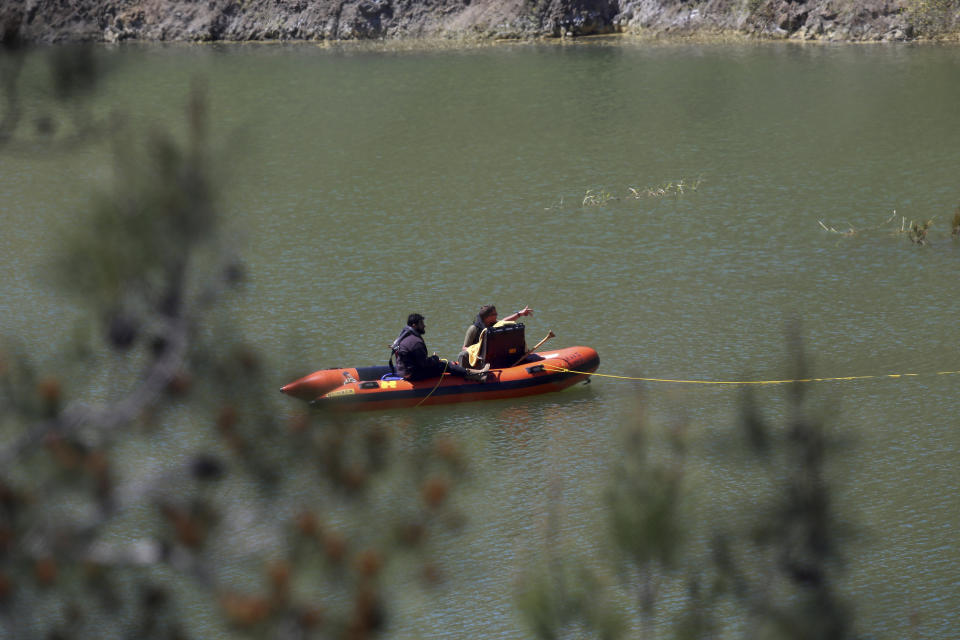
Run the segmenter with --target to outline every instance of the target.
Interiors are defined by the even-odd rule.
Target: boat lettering
[[[342,388],[331,392],[326,395],[327,399],[328,398],[347,395],[351,395],[355,393],[355,389],[348,387],[346,388]]]
[[[387,381],[380,381],[380,387],[383,389],[393,389],[397,388],[397,380],[389,380]]]

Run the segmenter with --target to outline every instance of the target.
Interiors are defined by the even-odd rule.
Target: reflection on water
[[[176,122],[194,73],[206,77],[220,136],[248,141],[239,149],[223,140],[224,158],[234,177],[227,209],[251,271],[249,293],[229,310],[274,359],[278,384],[319,367],[381,364],[408,312],[429,318],[428,348],[451,358],[480,303],[539,310],[527,324],[531,337],[556,331],[555,346],[590,345],[599,351],[604,373],[680,379],[779,379],[786,370],[785,328],[801,318],[813,375],[824,377],[958,370],[952,284],[959,250],[945,223],[960,200],[955,172],[960,136],[958,50],[950,48],[587,44],[569,47],[526,45],[455,51],[382,52],[287,46],[117,48],[100,53],[121,58],[100,108],[125,109],[137,123]],[[634,405],[634,383],[598,377],[589,387],[537,398],[388,413],[358,418],[356,428],[388,422],[410,447],[446,434],[462,441],[471,463],[463,510],[470,515],[449,571],[438,611],[409,594],[396,637],[476,636],[517,637],[512,586],[556,517],[563,541],[593,551],[603,518],[602,499],[617,428]],[[925,377],[817,385],[814,392],[835,427],[856,437],[844,497],[874,535],[850,563],[849,590],[861,596],[863,621],[886,638],[911,634],[914,613],[920,637],[945,637],[958,625],[954,578],[957,480],[953,468],[960,439],[953,416],[954,377]],[[40,264],[54,249],[47,229],[71,221],[83,205],[107,150],[86,150],[70,157],[0,156],[0,328],[44,355],[69,309],[42,284]],[[715,501],[740,491],[735,467],[710,444],[734,428],[739,398],[735,389],[645,387],[645,407],[654,417],[684,411],[699,442],[693,462]],[[907,221],[934,218],[930,246],[920,248],[887,231],[839,237],[817,223],[866,229],[887,220],[893,211]],[[703,180],[697,191],[635,198],[632,191],[682,181]],[[757,395],[774,419],[783,417],[782,391],[772,387]],[[599,207],[581,204],[589,189],[613,196]]]

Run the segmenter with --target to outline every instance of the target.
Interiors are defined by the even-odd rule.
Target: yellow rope
[[[437,383],[425,397],[419,402],[415,406],[415,408],[418,407],[430,397],[433,393],[440,385],[443,379],[446,372],[449,361],[447,360],[443,360],[444,364],[444,368],[439,378]]]
[[[568,369],[550,365],[545,365],[545,370],[634,381],[686,384],[717,385],[770,385],[811,382],[823,382],[880,379],[884,378],[891,379],[910,377],[918,377],[923,374],[911,373],[838,377],[822,378],[813,378],[778,380],[758,380],[724,381],[698,380],[671,379],[640,377],[621,376],[609,374],[593,373]],[[960,374],[960,371],[940,371],[934,375],[951,375]]]

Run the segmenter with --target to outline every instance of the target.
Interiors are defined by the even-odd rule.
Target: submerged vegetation
[[[698,190],[703,181],[702,176],[691,183],[682,178],[676,183],[670,181],[654,187],[648,187],[640,189],[630,187],[629,189],[633,198],[639,199],[647,197],[661,198],[667,196],[677,196],[682,195],[688,191],[694,192]]]
[[[665,182],[659,185],[642,188],[628,187],[629,194],[625,197],[634,199],[653,198],[662,198],[670,196],[679,197],[688,192],[697,192],[703,181],[702,177],[692,182],[688,182],[683,178],[676,182],[672,181]],[[582,206],[603,206],[620,198],[605,189],[587,189],[582,202]]]
[[[591,189],[586,192],[582,202],[582,206],[603,206],[612,201],[619,199],[606,190],[595,191]]]
[[[903,216],[898,217],[895,210],[883,223],[873,226],[857,228],[847,223],[843,225],[846,229],[827,224],[818,219],[819,226],[825,231],[846,238],[867,234],[871,232],[879,232],[894,237],[905,237],[917,246],[925,246],[929,244],[928,232],[934,225],[934,218],[930,218],[924,221],[910,220]],[[960,236],[960,206],[958,206],[951,219],[951,237],[956,241]]]

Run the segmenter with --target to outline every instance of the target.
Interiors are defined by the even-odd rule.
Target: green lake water
[[[799,322],[811,377],[873,376],[866,379],[810,383],[813,403],[855,445],[844,453],[842,508],[864,531],[851,550],[845,588],[858,601],[858,625],[873,638],[954,638],[960,625],[960,491],[957,399],[960,371],[957,290],[960,244],[950,238],[950,221],[960,202],[960,49],[912,46],[656,45],[604,40],[562,45],[508,45],[459,50],[381,50],[306,45],[118,47],[98,53],[112,67],[97,109],[123,111],[137,126],[179,125],[192,81],[206,84],[214,140],[232,179],[223,209],[251,275],[248,294],[229,309],[244,329],[271,357],[276,389],[295,376],[323,367],[380,364],[410,311],[426,315],[428,347],[453,357],[479,305],[493,301],[503,313],[529,305],[537,312],[526,320],[528,344],[554,330],[553,346],[589,345],[599,350],[601,374],[677,380],[778,380],[788,375],[787,334]],[[603,495],[619,426],[631,414],[639,389],[650,416],[685,415],[693,438],[693,471],[710,490],[708,503],[741,490],[722,443],[736,432],[741,395],[736,387],[597,379],[587,386],[533,399],[394,412],[363,418],[462,438],[471,454],[470,484],[461,497],[469,519],[446,565],[448,580],[433,598],[395,586],[399,609],[389,635],[399,638],[514,638],[524,629],[512,603],[515,586],[532,559],[549,544],[588,555],[597,550]],[[50,156],[20,147],[0,155],[0,330],[49,360],[72,307],[42,281],[42,266],[56,253],[53,230],[78,220],[93,188],[110,178],[107,148],[96,146]],[[785,414],[784,387],[759,387],[758,401],[781,428]],[[900,226],[933,218],[928,247],[911,245]]]

